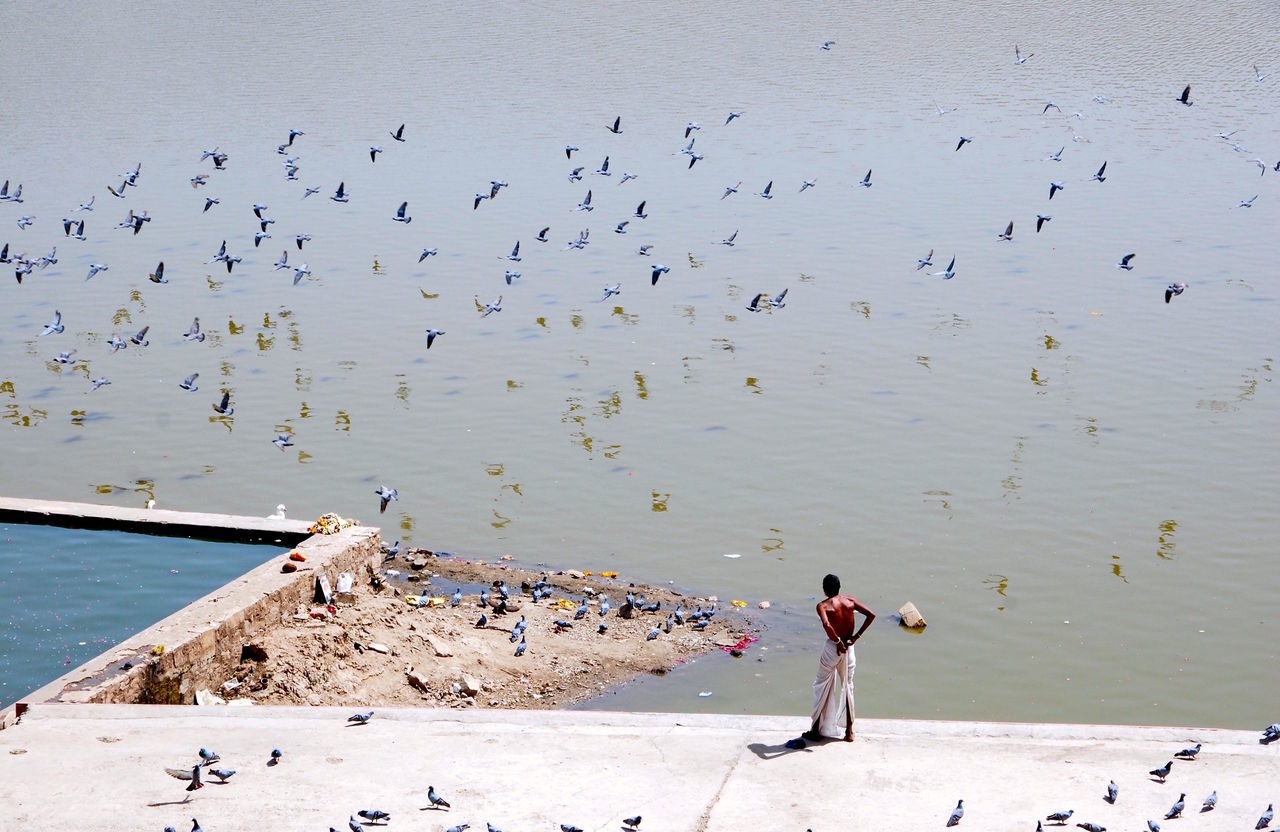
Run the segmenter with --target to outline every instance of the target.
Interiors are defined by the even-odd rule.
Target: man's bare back
[[[817,603],[817,613],[827,635],[831,640],[837,642],[837,650],[843,654],[848,646],[855,642],[875,618],[875,614],[850,595],[835,595]],[[855,632],[856,613],[863,613],[864,621],[862,627]]]

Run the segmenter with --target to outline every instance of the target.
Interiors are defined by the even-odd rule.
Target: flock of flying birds
[[[237,770],[213,766],[221,762],[221,756],[211,749],[202,747],[198,752],[198,761],[191,765],[164,769],[170,776],[188,783],[185,790],[189,793],[202,789],[210,777],[216,778],[218,786],[227,785]],[[351,832],[364,832],[364,824],[384,826],[389,824],[391,817],[390,813],[378,808],[363,808],[349,815],[348,828]],[[451,812],[453,808],[450,801],[436,792],[433,785],[428,785],[426,796],[427,805],[421,810]],[[351,715],[346,722],[347,727],[356,727],[368,724],[375,714],[372,710]],[[621,819],[621,832],[638,832],[643,819],[640,814]],[[272,751],[266,763],[267,767],[278,766],[283,759],[283,752],[277,748]],[[560,832],[583,832],[582,828],[570,823],[560,823]],[[448,828],[445,832],[463,832],[472,827],[467,823],[461,823]],[[204,832],[197,818],[192,818],[191,832]],[[486,822],[487,832],[503,832],[490,822]],[[173,826],[167,826],[164,832],[177,832]],[[334,827],[330,827],[330,832],[339,832]]]
[[[1184,791],[1163,815],[1163,820],[1172,820],[1182,818],[1187,806],[1187,795]],[[1043,819],[1052,825],[1066,826],[1074,814],[1074,808],[1048,813]],[[1175,760],[1171,759],[1165,765],[1147,772],[1153,782],[1164,784],[1172,772]],[[1187,762],[1196,761],[1203,747],[1200,742],[1177,752],[1174,756],[1177,760]],[[1259,742],[1265,746],[1280,739],[1280,723],[1274,723],[1264,728]],[[1198,813],[1203,814],[1213,812],[1218,808],[1219,800],[1218,792],[1215,788],[1202,801]],[[1112,807],[1118,803],[1120,790],[1115,781],[1110,780],[1101,799]],[[959,825],[965,815],[964,800],[960,799],[945,823],[948,828]],[[1261,830],[1268,828],[1273,820],[1274,809],[1272,804],[1268,804],[1257,820],[1254,829]],[[1094,821],[1079,821],[1074,825],[1088,832],[1106,832],[1106,827]],[[1157,820],[1148,819],[1146,823],[1148,832],[1161,832],[1161,826]],[[1036,820],[1036,832],[1043,832],[1043,821]]]
[[[10,242],[0,247],[0,263],[13,264],[17,283],[58,263],[57,245],[38,258],[22,253],[11,254]],[[285,180],[300,183],[300,156],[296,155],[307,132],[293,128],[275,149],[282,159]],[[86,217],[96,210],[94,194],[61,219],[65,239],[87,242]],[[217,147],[201,152],[199,163],[212,163],[213,171],[192,175],[188,183],[197,191],[227,170],[232,156]],[[254,221],[253,243],[256,248],[272,238],[271,228],[277,221],[266,204],[258,202],[242,208]],[[125,200],[145,185],[140,162],[104,188],[111,199]],[[106,342],[109,355],[128,348],[143,349],[149,346],[150,323],[131,333],[114,332]],[[681,152],[689,170],[705,157],[696,144],[703,127],[692,120],[684,125]],[[786,308],[787,288],[775,294],[757,291],[745,308],[752,313],[770,312]],[[290,247],[284,248],[272,271],[291,270],[294,287],[312,276],[308,263],[290,262]],[[149,213],[130,208],[116,227],[138,237],[153,220]],[[517,240],[508,255],[503,279],[509,287],[521,282],[522,242]],[[509,182],[495,179],[476,192],[470,204],[474,212],[498,198]],[[81,356],[74,345],[51,353],[50,361],[59,365],[96,364],[98,359]],[[222,263],[229,275],[244,259],[230,250],[224,238],[207,264]],[[617,222],[612,231],[618,236],[628,234],[631,226],[648,218],[648,200],[641,200],[629,218]],[[236,412],[230,389],[221,389],[210,406],[219,419],[228,419]],[[66,328],[62,313],[57,310],[38,336],[58,344]],[[0,187],[0,202],[18,206],[24,202],[23,183],[11,188],[8,179]],[[476,311],[481,318],[503,312],[503,294],[485,303],[475,298]],[[342,179],[327,197],[337,205],[345,205],[357,198]],[[191,344],[205,341],[199,317],[194,315],[181,339]],[[590,228],[583,228],[566,243],[565,250],[580,250],[591,244]],[[405,199],[387,219],[407,226],[414,219]],[[643,266],[652,287],[671,269],[661,262]],[[86,365],[81,367],[94,392],[112,382],[106,375],[94,375]],[[163,260],[145,276],[155,285],[169,284]],[[199,391],[199,370],[186,374],[177,386],[187,392]],[[944,268],[928,273],[949,281],[957,276],[957,263],[954,254]],[[718,129],[738,129],[732,125],[747,118],[745,111],[731,109]],[[388,132],[392,141],[407,144],[413,135],[403,123]],[[589,187],[575,209],[584,215],[594,211],[593,188]],[[614,137],[625,132],[622,115],[599,126]],[[88,268],[85,281],[110,273],[106,262],[92,262]],[[608,151],[594,174],[602,181],[614,175]],[[294,445],[292,432],[277,433],[271,442],[282,451]],[[1188,288],[1183,281],[1167,285],[1164,296],[1166,304]],[[446,332],[435,327],[425,329],[425,348],[430,349]],[[1067,188],[1062,180],[1049,181],[1046,205]],[[1128,252],[1115,265],[1126,272],[1135,269],[1136,252]],[[1108,180],[1108,163],[1104,159],[1090,180],[1100,185]],[[770,200],[776,196],[772,179],[754,193],[756,198]],[[604,286],[598,303],[621,293],[621,282]],[[1172,101],[1187,108],[1193,105],[1189,84]],[[23,234],[36,223],[36,217],[23,214],[15,222]],[[570,183],[582,182],[585,165],[574,165],[567,174]],[[531,238],[539,246],[548,243],[551,226],[544,226]],[[915,262],[916,271],[934,266],[932,250]],[[300,232],[291,238],[297,253],[313,238]],[[739,195],[742,181],[724,187],[720,200]],[[385,149],[377,145],[368,147],[369,164],[377,164]],[[1015,46],[1014,63],[1020,66],[1035,56]],[[564,145],[565,158],[573,165],[580,150],[575,144]],[[1011,220],[997,237],[1001,241],[1012,241],[1015,223]],[[321,186],[302,186],[301,201],[323,192]],[[218,197],[204,196],[202,211],[207,212],[222,204]],[[976,138],[971,135],[960,135],[953,152],[959,152]],[[621,185],[638,178],[639,174],[623,171],[614,181]],[[1053,217],[1046,213],[1036,213],[1037,234]],[[439,253],[435,247],[425,247],[417,258],[420,263]],[[654,244],[644,243],[635,250],[640,257],[651,257]],[[797,192],[803,193],[817,186],[815,179],[802,180]],[[737,230],[718,242],[729,248],[737,244]],[[872,188],[872,171],[868,169],[857,186]],[[1061,162],[1065,146],[1048,156],[1046,161]],[[1261,83],[1271,76],[1254,67],[1255,83]],[[1051,100],[1044,105],[1042,114],[1061,109]],[[1239,202],[1240,208],[1251,208],[1258,195]],[[1255,161],[1265,175],[1267,165],[1261,158]],[[829,51],[836,43],[828,40],[820,48]],[[939,115],[954,111],[935,104]],[[1236,131],[1218,135],[1229,142]],[[1094,96],[1095,102],[1106,103],[1106,96]]]

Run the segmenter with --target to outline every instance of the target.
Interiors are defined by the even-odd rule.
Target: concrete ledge
[[[333,586],[341,572],[348,571],[362,579],[379,561],[380,536],[378,528],[354,526],[333,535],[310,537],[292,548],[306,558],[293,573],[282,573],[282,565],[290,560],[288,550],[117,645],[19,700],[14,709],[0,714],[0,729],[32,704],[55,702],[94,703],[121,703],[157,700],[157,691],[164,693],[160,700],[191,703],[198,688],[217,689],[240,660],[243,646],[251,642],[256,634],[290,616],[312,599],[316,577],[324,574]],[[159,646],[164,646],[160,656],[152,652]]]
[[[280,520],[232,515],[148,509],[139,509],[83,503],[0,497],[0,522],[20,523],[127,532],[244,543],[278,543],[285,546],[292,546],[309,536],[310,522],[298,520]]]
[[[564,822],[595,830],[617,830],[623,817],[641,813],[644,829],[737,832],[747,829],[941,829],[957,800],[966,802],[961,829],[1028,830],[1050,812],[1075,809],[1072,823],[1090,821],[1114,830],[1145,828],[1146,819],[1159,820],[1185,791],[1187,824],[1198,828],[1251,829],[1280,784],[1280,747],[1258,745],[1258,733],[1190,728],[981,723],[859,719],[855,744],[833,742],[792,752],[783,744],[806,727],[804,717],[534,711],[378,709],[368,725],[348,728],[346,717],[359,708],[195,707],[35,704],[13,729],[0,733],[0,805],[16,830],[30,825],[83,832],[129,828],[185,827],[193,816],[208,829],[286,832],[338,828],[361,807],[391,812],[394,826],[438,830],[461,823],[510,829],[552,829]],[[225,786],[213,783],[190,795],[162,769],[192,765],[200,746],[214,748],[237,774]],[[1204,745],[1197,761],[1176,761],[1165,784],[1146,774],[1195,741]],[[449,813],[425,809],[428,783],[453,803]],[[1219,806],[1207,817],[1197,815],[1201,800],[1217,789]],[[1101,800],[1111,779],[1121,787],[1115,806]],[[284,751],[280,766],[265,765],[272,747]]]

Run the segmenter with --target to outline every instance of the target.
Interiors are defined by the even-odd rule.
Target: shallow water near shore
[[[0,619],[0,704],[14,701],[283,551],[279,546],[233,544],[146,535],[15,524],[0,525],[0,596],[5,600]]]
[[[773,606],[759,614],[769,633],[739,661],[713,656],[609,698],[630,708],[805,713],[820,637],[811,598],[829,570],[882,617],[859,645],[858,713],[869,716],[1252,726],[1273,721],[1280,660],[1274,498],[1280,487],[1276,312],[1280,176],[1252,165],[1280,160],[1280,75],[1255,84],[1252,66],[1280,72],[1280,26],[1266,4],[999,4],[813,7],[785,2],[760,9],[684,4],[344,6],[312,1],[280,9],[9,4],[0,13],[6,31],[34,33],[6,78],[0,177],[24,183],[24,204],[0,203],[0,241],[35,258],[57,245],[58,264],[0,287],[0,465],[8,494],[266,516],[281,501],[301,519],[332,511],[382,525],[387,541],[624,575]],[[911,599],[931,623],[922,636],[898,631],[889,614]],[[300,181],[286,182],[276,148],[294,127]],[[152,344],[109,354],[106,339],[147,325]],[[254,248],[254,202],[269,204],[271,238]],[[141,160],[139,183],[121,201],[105,190]],[[751,297],[786,290],[786,307],[752,315]],[[154,218],[139,234],[113,228],[131,208]],[[231,273],[210,260],[222,240],[243,260]],[[0,553],[0,568],[24,582],[40,573]],[[64,237],[61,217],[85,218],[86,242]],[[383,482],[401,493],[380,517],[373,491]],[[689,120],[701,159],[691,170],[681,149]],[[271,269],[283,248],[311,277]],[[229,419],[209,409],[226,388],[235,400]],[[199,156],[215,146],[230,156],[224,172]],[[471,203],[495,179],[511,183],[494,199]],[[476,307],[502,294],[504,311],[481,318]],[[1162,290],[1177,280],[1191,286],[1167,305]],[[39,336],[57,308],[66,332]],[[328,200],[340,180],[352,193],[348,205]],[[208,340],[181,338],[198,315]],[[956,278],[931,277],[956,255]],[[294,435],[285,453],[270,444],[281,431]],[[413,224],[390,220],[405,199]],[[147,281],[161,259],[169,284]],[[587,227],[589,247],[564,250]],[[574,211],[590,187],[595,211]],[[1173,101],[1190,82],[1194,107]],[[427,351],[424,329],[445,330]],[[522,262],[502,260],[520,239]],[[86,282],[89,262],[111,266]],[[199,371],[197,393],[177,387]],[[607,154],[613,175],[592,175]],[[75,348],[77,365],[51,360]]]

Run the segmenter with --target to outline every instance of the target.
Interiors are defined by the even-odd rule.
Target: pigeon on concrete
[[[1152,776],[1159,779],[1163,783],[1167,777],[1171,770],[1173,760],[1170,760],[1165,766],[1152,770],[1148,773]]]
[[[1212,810],[1216,807],[1217,799],[1216,789],[1207,796],[1203,802],[1201,812],[1207,812]]]
[[[231,770],[218,768],[209,768],[208,772],[219,779],[219,783],[224,783],[236,773],[235,770]]]
[[[639,815],[634,816],[634,817],[623,819],[623,823],[628,827],[632,829],[637,829],[640,825],[643,818]]]
[[[1067,810],[1053,813],[1045,817],[1045,819],[1052,822],[1056,822],[1060,824],[1065,824],[1073,814],[1075,810]]]
[[[1107,794],[1103,799],[1110,804],[1114,805],[1118,797],[1118,787],[1112,779],[1107,786]]]
[[[956,826],[960,821],[964,815],[963,800],[961,799],[951,814],[946,824],[949,827]]]
[[[1084,829],[1087,832],[1106,832],[1106,828],[1098,824],[1090,822],[1082,822],[1075,824],[1080,828]]]
[[[436,794],[433,787],[429,785],[428,792],[428,799],[433,807],[439,809],[447,809],[451,808],[450,803]]]
[[[367,724],[374,714],[374,711],[371,711],[354,714],[348,718],[347,722],[355,724],[363,725]]]
[[[1256,823],[1255,830],[1260,830],[1266,828],[1271,822],[1273,818],[1273,805],[1269,803],[1266,810]]]
[[[364,819],[372,822],[383,821],[389,821],[390,817],[389,813],[375,809],[361,809],[357,814]]]
[[[1171,819],[1180,817],[1185,805],[1185,793],[1181,793],[1179,798],[1165,815],[1165,819]]]
[[[1183,749],[1175,754],[1175,757],[1181,759],[1190,760],[1195,759],[1201,749],[1201,744],[1197,743],[1195,746]]]

